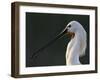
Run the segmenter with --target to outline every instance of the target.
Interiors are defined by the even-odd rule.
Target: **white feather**
[[[71,21],[66,27],[67,30],[68,28],[68,32],[72,33],[76,34],[75,35],[70,41],[68,44],[66,54],[66,65],[74,65],[81,64],[79,60],[79,57],[85,55],[86,45],[86,36],[87,38],[86,32],[83,27],[79,22],[75,21]],[[71,27],[70,28],[67,26],[71,25]]]

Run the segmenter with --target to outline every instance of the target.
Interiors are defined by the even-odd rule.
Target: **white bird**
[[[85,55],[85,52],[87,44],[86,41],[87,43],[86,39],[87,41],[87,35],[85,30],[81,24],[79,22],[75,21],[72,21],[68,23],[68,24],[60,34],[59,34],[53,39],[45,45],[42,47],[38,49],[33,53],[35,54],[32,54],[31,58],[35,57],[36,59],[36,56],[40,53],[37,53],[44,49],[48,46],[55,42],[56,40],[60,39],[63,35],[68,34],[72,35],[71,36],[71,39],[69,43],[68,44],[66,51],[65,60],[66,58],[66,65],[78,65],[82,63],[79,61],[79,57]]]
[[[65,28],[64,31],[67,30],[67,33],[71,35],[71,39],[69,43],[68,44],[66,54],[65,56],[66,60],[66,65],[78,65],[82,63],[79,61],[79,57],[85,55],[86,46],[87,44],[86,45],[87,35],[85,29],[83,27],[79,22],[75,21],[72,21],[70,22],[69,23]]]

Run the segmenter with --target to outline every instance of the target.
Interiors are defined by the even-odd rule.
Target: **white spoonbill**
[[[71,35],[71,39],[69,43],[68,44],[67,48],[66,49],[66,53],[65,57],[66,61],[66,65],[76,65],[81,64],[79,60],[79,57],[85,55],[85,53],[87,42],[86,44],[87,40],[86,42],[87,38],[87,35],[85,30],[81,24],[77,21],[72,21],[68,23],[68,24],[63,31],[59,34],[53,39],[45,45],[44,46],[40,48],[35,51],[34,52],[31,57],[32,59],[33,57],[36,58],[37,57],[40,51],[41,51],[53,43],[57,40],[61,38],[62,36],[66,34],[70,34]]]
[[[66,65],[77,65],[81,64],[79,60],[79,57],[85,55],[86,45],[87,45],[86,41],[87,39],[87,35],[85,30],[81,24],[79,22],[75,21],[73,21],[69,22],[69,23],[64,30],[64,33],[66,29],[66,33],[71,35],[71,39],[67,46],[66,55],[65,54],[66,61]]]

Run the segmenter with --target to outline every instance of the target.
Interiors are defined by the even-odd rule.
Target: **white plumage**
[[[66,65],[76,65],[81,64],[79,60],[79,57],[85,55],[86,45],[86,36],[87,38],[86,32],[83,27],[79,22],[75,21],[73,21],[69,22],[69,23],[66,27],[65,29],[67,29],[67,31],[72,37],[69,43],[68,44],[66,52]]]

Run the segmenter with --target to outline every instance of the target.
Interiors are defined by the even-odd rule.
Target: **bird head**
[[[82,26],[79,22],[76,21],[72,21],[68,23],[68,24],[63,31],[63,33],[67,33],[66,34],[71,36],[73,38],[75,35],[75,33],[79,32],[84,30]]]
[[[73,21],[69,22],[69,23],[66,27],[66,28],[68,32],[75,33],[82,28],[82,25],[78,22],[76,21]]]

